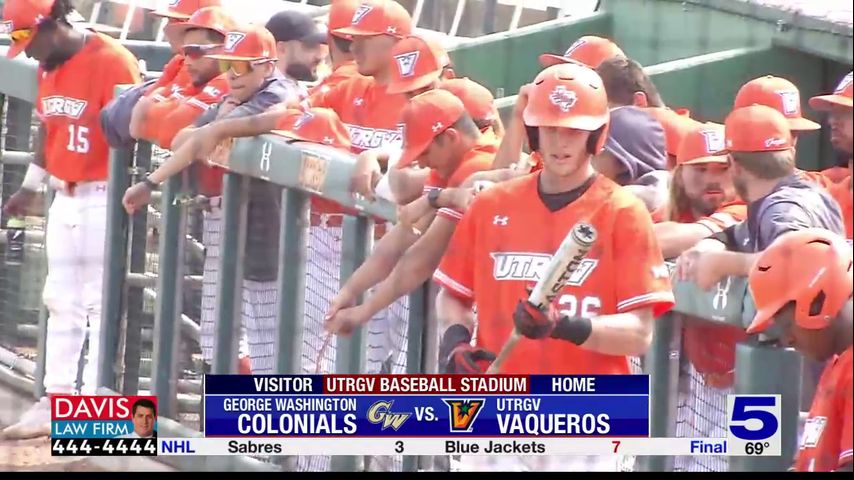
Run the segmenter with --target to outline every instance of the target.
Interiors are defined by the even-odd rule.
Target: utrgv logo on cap
[[[834,93],[837,94],[842,94],[848,87],[852,82],[853,78],[852,77],[852,72],[849,72],[843,79],[837,87]]]
[[[414,75],[415,66],[419,57],[419,52],[417,51],[401,54],[394,57],[397,63],[401,77],[408,77]]]
[[[549,99],[552,104],[556,106],[563,112],[568,112],[575,104],[577,100],[577,96],[575,92],[567,89],[564,85],[559,85],[549,94]]]
[[[169,0],[168,6],[173,7],[177,7],[181,2],[181,0]]]
[[[783,110],[784,114],[789,115],[793,115],[798,113],[800,109],[799,107],[800,102],[799,93],[795,91],[778,91],[777,94],[781,97]]]
[[[9,34],[14,31],[13,25],[12,21],[4,21],[0,22],[0,33],[5,34]]]
[[[305,112],[294,122],[293,130],[298,130],[313,119],[315,115],[310,112]]]
[[[361,21],[373,8],[373,6],[361,4],[355,11],[353,16],[351,20],[351,25],[355,25],[361,22]]]
[[[574,51],[582,46],[588,42],[584,39],[579,39],[571,45],[566,51],[563,55],[567,57],[571,55]]]
[[[704,130],[701,132],[705,141],[706,153],[714,153],[719,152],[725,149],[725,139],[721,132],[717,130]]]
[[[246,34],[241,32],[229,32],[226,36],[224,44],[224,48],[226,51],[233,52],[239,43],[245,39]]]

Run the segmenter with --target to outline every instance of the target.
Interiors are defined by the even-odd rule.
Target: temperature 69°
[[[764,442],[757,441],[753,442],[746,442],[744,446],[746,455],[761,455],[766,449],[770,447],[770,443],[766,441]]]

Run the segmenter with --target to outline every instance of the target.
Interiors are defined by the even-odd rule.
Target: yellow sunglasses
[[[31,39],[35,33],[35,29],[31,28],[26,28],[28,29],[23,29],[15,30],[10,33],[10,38],[13,43],[17,43]]]
[[[253,61],[243,60],[219,60],[219,68],[221,73],[231,72],[236,78],[252,72],[256,66],[271,62],[268,60]]]

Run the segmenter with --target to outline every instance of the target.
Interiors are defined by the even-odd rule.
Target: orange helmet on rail
[[[787,233],[777,238],[767,249],[762,252],[749,273],[749,285],[757,311],[755,318],[746,331],[751,334],[763,331],[771,324],[775,315],[785,306],[791,302],[795,303],[794,323],[803,329],[816,330],[826,328],[851,296],[854,285],[852,278],[852,249],[842,237],[824,229],[811,228]]]
[[[595,132],[599,131],[597,141],[591,153],[595,154],[601,151],[607,137],[607,129],[610,117],[607,96],[602,80],[594,70],[580,64],[569,63],[550,66],[539,73],[534,81],[523,116],[524,124],[530,127],[560,127]]]

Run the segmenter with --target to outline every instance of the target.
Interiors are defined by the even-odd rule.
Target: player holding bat
[[[674,302],[667,271],[654,235],[651,219],[641,201],[592,169],[591,156],[602,149],[607,133],[609,114],[606,94],[599,76],[591,69],[572,63],[548,67],[537,76],[524,116],[525,124],[539,129],[544,166],[540,172],[498,184],[479,194],[461,220],[434,279],[443,287],[436,305],[441,319],[451,318],[440,343],[440,365],[448,373],[483,373],[516,328],[522,336],[498,373],[541,374],[629,374],[628,356],[642,355],[650,345],[654,319],[669,310]],[[545,275],[549,260],[575,225],[587,223],[595,231],[596,239],[552,302],[539,307],[527,301],[527,290]],[[477,310],[477,342],[471,345],[474,326],[461,313],[475,305]]]

